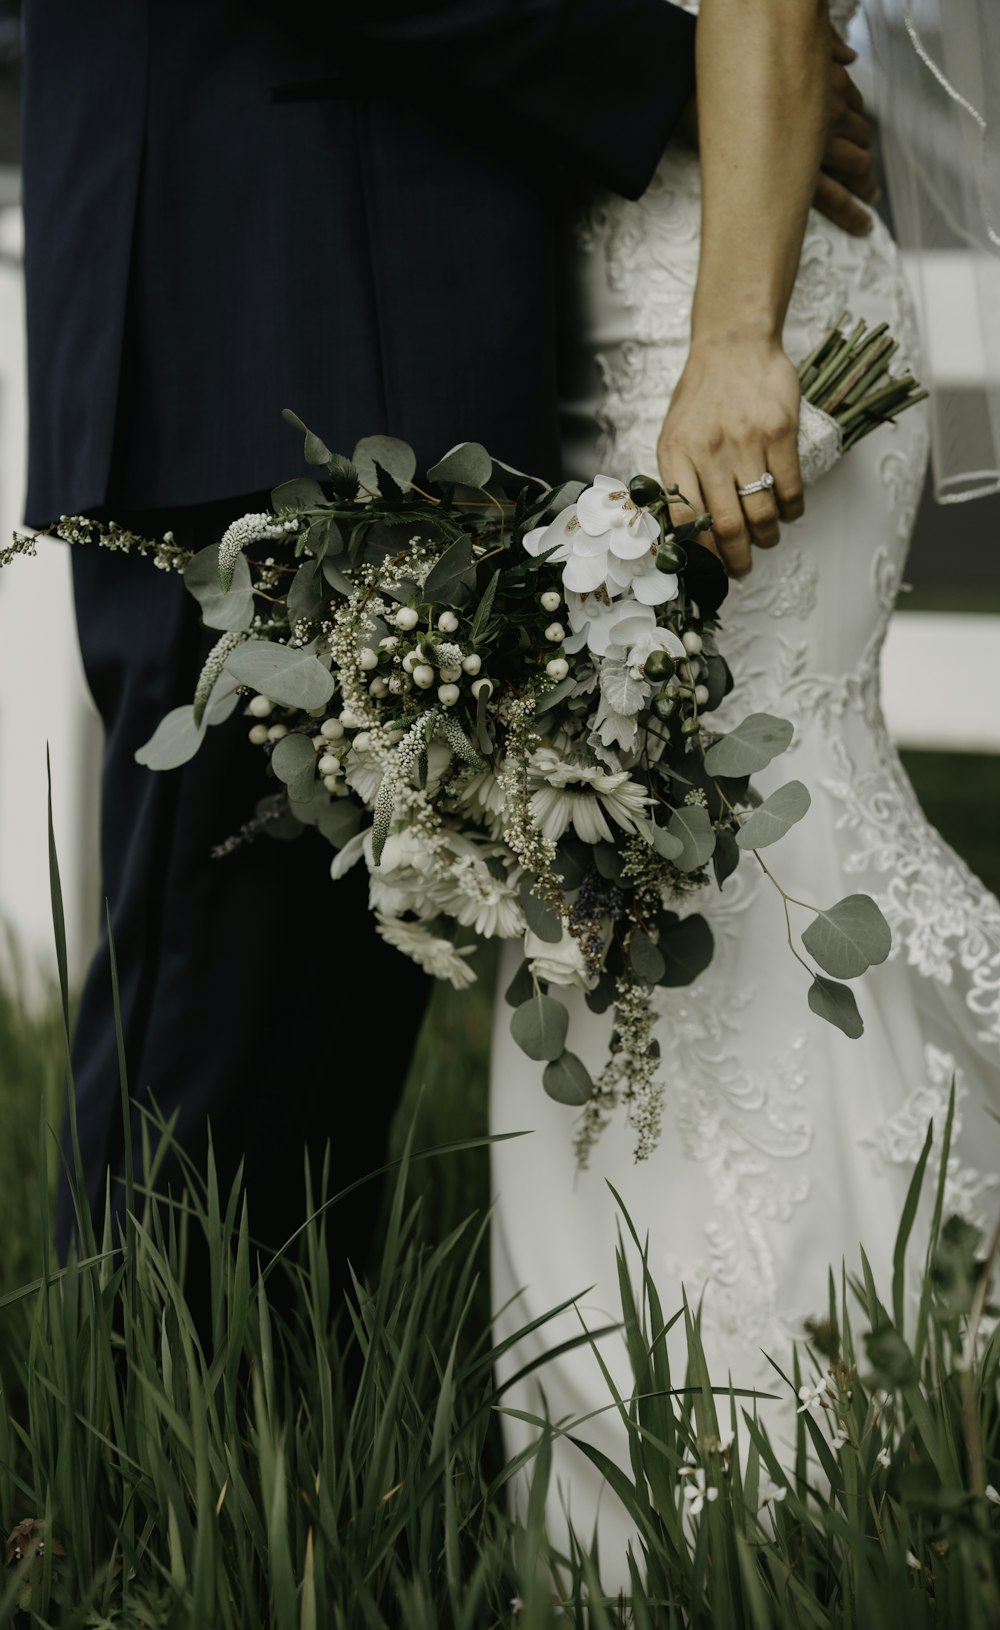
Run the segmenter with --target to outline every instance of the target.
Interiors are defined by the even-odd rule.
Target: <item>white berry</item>
[[[708,687],[703,684],[698,684],[694,690],[694,700],[700,706],[704,706],[709,700],[710,693]]]
[[[359,665],[363,671],[369,672],[378,667],[378,657],[376,651],[369,647],[365,647],[359,654]]]
[[[472,695],[478,699],[484,693],[488,697],[492,694],[493,686],[491,679],[484,677],[475,681],[471,687]]]
[[[447,610],[438,617],[437,626],[440,631],[444,633],[454,633],[458,628],[459,624],[458,619],[452,611]]]
[[[439,701],[445,706],[452,706],[459,700],[460,694],[459,687],[453,683],[446,683],[439,686],[437,693]]]
[[[345,733],[344,726],[339,719],[327,719],[321,726],[320,734],[328,740],[336,741],[342,739]]]
[[[248,705],[248,713],[258,719],[267,718],[273,711],[273,702],[264,695],[254,695]]]
[[[330,754],[324,754],[320,759],[317,767],[320,774],[325,777],[335,775],[339,773],[341,768],[339,759],[335,756]]]
[[[379,700],[383,698],[388,692],[388,685],[385,679],[377,677],[368,685],[369,693],[374,699]]]
[[[462,671],[461,667],[449,667],[440,667],[439,673],[441,680],[446,683],[453,684],[461,679]]]
[[[402,667],[405,672],[412,675],[414,668],[419,664],[420,658],[415,650],[410,650],[402,658]]]
[[[343,709],[340,715],[340,723],[346,729],[359,729],[364,722],[359,716],[349,709]]]
[[[323,778],[323,783],[326,790],[331,793],[340,790],[341,783],[337,776],[333,775],[328,775]]]
[[[360,751],[366,751],[370,749],[371,745],[371,735],[366,729],[358,732],[353,741],[353,749]]]
[[[396,612],[394,620],[397,627],[404,631],[410,631],[417,625],[419,618],[416,610],[411,607],[402,607]]]
[[[482,664],[482,660],[478,654],[473,653],[464,657],[462,661],[462,668],[466,674],[473,676],[477,675],[480,671]]]
[[[569,666],[567,661],[562,658],[557,658],[549,661],[546,665],[546,674],[554,680],[560,681],[566,678],[569,672]]]
[[[703,643],[701,635],[692,629],[687,629],[682,636],[682,642],[686,651],[692,655],[697,655],[702,651]]]
[[[391,653],[398,647],[399,641],[397,636],[393,635],[389,635],[379,640],[379,648]]]
[[[428,689],[435,683],[435,671],[429,664],[419,663],[412,669],[412,676],[415,683],[422,689]]]
[[[277,741],[285,737],[288,733],[287,727],[282,724],[276,724],[268,728],[267,733],[268,740]]]
[[[557,590],[547,590],[540,596],[540,603],[543,610],[550,613],[558,610],[562,602],[562,597]]]
[[[255,724],[249,731],[249,740],[253,745],[258,746],[263,745],[268,739],[268,728],[262,724]]]
[[[554,622],[545,629],[545,639],[552,643],[561,643],[565,637],[565,630],[562,623]]]

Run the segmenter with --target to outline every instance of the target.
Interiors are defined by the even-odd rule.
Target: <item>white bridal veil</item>
[[[940,503],[954,503],[1000,491],[1000,0],[864,0],[876,74],[876,101],[894,229],[904,251],[921,312],[930,373],[935,495]],[[947,302],[946,321],[931,328],[928,316]]]

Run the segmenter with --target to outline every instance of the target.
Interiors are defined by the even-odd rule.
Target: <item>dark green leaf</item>
[[[691,872],[706,864],[713,854],[716,838],[707,810],[699,805],[684,805],[675,811],[668,825],[668,831],[682,842],[682,852],[674,859],[674,863],[681,872]]]
[[[275,744],[270,761],[275,774],[287,787],[290,800],[294,802],[305,802],[311,797],[315,782],[317,757],[310,738],[299,732],[284,736]]]
[[[564,1050],[569,1018],[568,1011],[563,1004],[549,996],[537,993],[515,1010],[511,1020],[511,1033],[518,1046],[532,1059],[537,1061],[557,1059]]]
[[[546,1093],[555,1101],[568,1106],[579,1106],[587,1102],[593,1093],[593,1081],[586,1067],[576,1055],[564,1050],[559,1057],[547,1064],[543,1073],[543,1086]]]
[[[480,642],[484,630],[488,623],[497,587],[500,579],[500,570],[496,569],[488,583],[477,608],[470,628],[469,637],[470,643],[474,646]]]
[[[328,464],[331,485],[336,497],[346,502],[351,502],[357,497],[360,485],[358,474],[350,460],[339,454],[331,455]]]
[[[363,438],[357,443],[351,458],[362,485],[370,491],[377,491],[385,498],[401,498],[410,487],[416,470],[416,455],[408,443],[398,438],[377,435]]]
[[[528,927],[537,937],[546,943],[559,943],[563,936],[563,922],[561,916],[552,904],[536,895],[532,890],[533,879],[526,877],[521,880],[519,893],[522,907]]]
[[[721,888],[727,879],[736,869],[740,860],[740,851],[734,835],[729,831],[723,829],[716,832],[716,847],[713,853],[712,862],[717,884]]]
[[[343,847],[360,829],[361,821],[361,811],[351,798],[339,798],[330,801],[320,814],[317,824],[319,830],[331,845],[338,849]]]
[[[322,575],[319,562],[314,558],[308,558],[299,567],[293,579],[287,595],[287,607],[289,618],[292,622],[302,620],[310,622],[321,618],[325,605]]]
[[[493,472],[493,461],[486,449],[476,442],[466,442],[455,445],[445,456],[427,471],[429,479],[439,485],[456,485],[483,488],[491,479]]]
[[[475,574],[472,542],[467,538],[463,538],[448,547],[435,563],[427,577],[423,591],[423,598],[427,603],[460,606],[467,601],[475,587]]]
[[[535,988],[535,981],[528,960],[522,960],[513,978],[505,991],[505,1000],[507,1004],[515,1008],[521,1006],[533,996]]]
[[[614,974],[606,968],[601,974],[594,988],[586,992],[585,997],[586,1004],[591,1011],[601,1014],[605,1012],[614,1004],[616,996],[616,980]]]
[[[826,972],[839,979],[858,977],[871,966],[883,962],[891,950],[891,934],[888,924],[875,902],[867,895],[855,894],[845,898],[827,910],[821,910],[802,936],[802,944]]]
[[[301,431],[305,437],[304,454],[306,462],[319,465],[329,464],[334,457],[321,439],[313,433],[293,411],[287,408],[282,410],[282,417],[290,424]]]
[[[815,1014],[835,1026],[851,1039],[858,1039],[863,1034],[864,1026],[853,991],[847,986],[817,974],[808,992],[808,1005]]]
[[[299,510],[327,506],[329,502],[321,485],[311,478],[300,477],[289,480],[274,488],[271,493],[271,504],[276,513],[288,510]]]
[[[629,955],[632,967],[637,976],[650,984],[658,984],[666,973],[666,962],[656,944],[641,928],[635,928],[632,933],[629,943]]]
[[[690,985],[704,972],[711,962],[714,952],[714,939],[706,919],[699,914],[692,914],[682,919],[659,936],[658,949],[666,968],[659,982],[663,987],[674,988]]]

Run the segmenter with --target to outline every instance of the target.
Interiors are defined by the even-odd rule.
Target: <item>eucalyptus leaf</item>
[[[401,439],[382,435],[363,437],[357,444],[352,455],[352,461],[362,485],[370,491],[381,493],[382,489],[376,465],[380,466],[403,492],[410,488],[417,465],[416,455],[410,445]]]
[[[283,482],[273,489],[270,496],[272,507],[276,513],[288,510],[310,509],[329,505],[329,501],[321,485],[312,478],[300,477]]]
[[[455,446],[427,472],[429,479],[439,485],[458,485],[483,489],[491,479],[493,474],[493,459],[481,444],[474,442],[463,442]]]
[[[714,939],[708,923],[701,914],[692,914],[680,920],[661,933],[657,947],[665,965],[665,970],[658,983],[664,987],[675,988],[690,985],[708,968],[714,953]]]
[[[227,672],[241,683],[285,706],[309,710],[324,706],[334,693],[335,685],[328,669],[310,652],[276,645],[266,640],[250,640],[241,645],[227,661]]]
[[[207,628],[223,631],[240,631],[249,627],[253,620],[254,608],[250,567],[242,553],[236,559],[230,588],[223,589],[219,580],[219,544],[215,543],[197,552],[183,572],[185,586],[199,603],[202,621]]]
[[[428,575],[423,588],[423,597],[426,602],[433,604],[461,605],[469,598],[475,587],[475,574],[472,543],[467,537],[450,545],[435,563]]]
[[[587,1007],[592,1011],[599,1014],[604,1014],[616,1001],[616,980],[614,974],[606,968],[601,974],[595,986],[584,994]]]
[[[526,959],[521,961],[515,974],[504,994],[506,1003],[514,1008],[519,1007],[531,998],[535,990],[535,982],[529,963]]]
[[[792,781],[779,788],[767,797],[762,804],[743,820],[736,840],[738,847],[746,851],[765,847],[781,839],[807,812],[812,801],[806,785],[798,781]]]
[[[322,562],[322,571],[324,579],[339,593],[348,598],[353,592],[354,585],[351,579],[332,558],[326,557]]]
[[[737,869],[740,859],[740,850],[735,837],[731,832],[723,829],[716,833],[716,845],[712,858],[713,868],[717,884],[720,890],[728,877]]]
[[[548,1096],[558,1103],[575,1107],[585,1104],[593,1094],[593,1082],[589,1072],[579,1057],[565,1049],[558,1058],[549,1062],[543,1072],[543,1087]]]
[[[280,739],[273,748],[270,762],[275,774],[287,787],[290,800],[299,803],[306,802],[310,797],[314,788],[316,773],[316,755],[310,738],[296,731]]]
[[[321,617],[325,604],[323,589],[323,577],[318,559],[309,558],[302,563],[296,572],[287,595],[287,610],[291,621],[314,621]]]
[[[853,991],[848,986],[816,974],[808,993],[808,1005],[814,1013],[839,1029],[851,1039],[859,1039],[863,1033],[864,1026]]]
[[[563,924],[561,916],[551,904],[534,893],[532,889],[532,879],[525,877],[521,882],[519,892],[521,902],[528,928],[543,942],[552,944],[559,943],[563,937]]]
[[[150,769],[160,771],[176,768],[195,756],[204,738],[208,723],[204,717],[200,725],[195,724],[192,704],[188,703],[172,710],[159,723],[151,738],[135,752],[135,762]]]
[[[286,421],[304,434],[304,454],[306,462],[319,465],[329,464],[334,457],[321,439],[313,433],[293,411],[287,408],[282,410],[282,416]]]
[[[705,754],[704,763],[706,771],[713,776],[737,777],[756,773],[763,769],[777,756],[788,748],[795,733],[791,722],[763,713],[755,713],[747,717],[731,732],[723,736],[711,746]]]
[[[884,962],[891,948],[891,931],[880,909],[870,897],[859,893],[845,898],[827,910],[821,910],[802,936],[802,944],[824,971],[837,979],[858,977],[871,966]]]
[[[683,837],[659,825],[655,821],[650,823],[650,839],[653,849],[660,857],[669,861],[676,861],[685,851],[685,842]]]
[[[629,956],[633,970],[642,979],[651,984],[659,984],[666,972],[666,963],[663,956],[654,941],[640,928],[634,928],[629,943]]]
[[[517,1045],[532,1059],[538,1061],[550,1061],[558,1058],[564,1049],[568,1029],[569,1015],[565,1006],[549,996],[538,993],[515,1009],[511,1019],[511,1033]]]
[[[668,824],[667,831],[682,842],[682,852],[673,860],[679,871],[690,872],[705,864],[711,857],[715,848],[716,836],[706,809],[700,805],[684,805],[675,811]]]

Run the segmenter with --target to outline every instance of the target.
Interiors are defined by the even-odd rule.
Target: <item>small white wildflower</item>
[[[985,1496],[988,1501],[995,1504],[1000,1505],[1000,1493],[991,1483],[985,1490]]]
[[[803,1383],[798,1390],[798,1395],[800,1402],[797,1413],[808,1412],[819,1418],[820,1410],[826,1407],[825,1400],[827,1389],[825,1382],[817,1380],[811,1383]]]
[[[891,1449],[888,1445],[884,1445],[876,1457],[876,1464],[883,1469],[888,1469],[891,1464],[892,1454]]]
[[[832,1436],[832,1440],[834,1447],[840,1448],[849,1445],[850,1441],[849,1433],[846,1427],[841,1423],[834,1428]]]
[[[718,1498],[718,1488],[706,1486],[706,1474],[702,1468],[682,1468],[682,1475],[688,1476],[690,1480],[683,1490],[683,1496],[692,1516],[698,1516],[706,1503],[711,1503]]]

